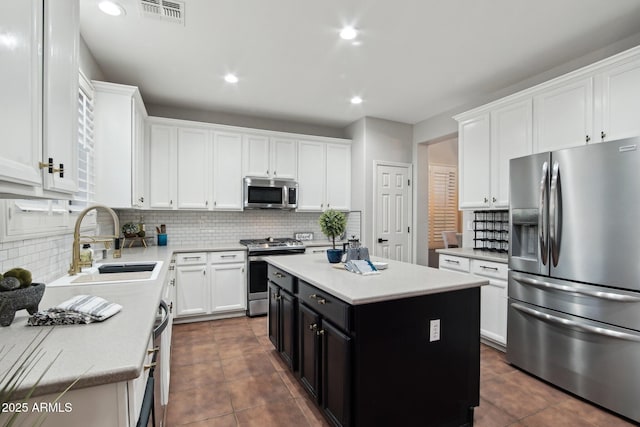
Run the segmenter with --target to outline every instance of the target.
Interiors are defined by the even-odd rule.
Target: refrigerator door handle
[[[517,310],[530,315],[539,319],[571,328],[590,333],[629,341],[640,342],[640,335],[637,335],[589,325],[581,323],[571,320],[541,312],[524,306],[517,303],[511,303],[510,306]]]
[[[552,175],[550,189],[549,212],[549,238],[552,261],[554,267],[558,266],[559,250],[558,244],[559,240],[559,231],[560,217],[561,213],[559,208],[559,166],[558,162],[554,162],[552,170]]]
[[[548,240],[547,232],[548,226],[548,210],[547,206],[548,170],[548,162],[545,161],[542,166],[539,196],[540,194],[538,217],[538,231],[540,258],[543,265],[547,266],[548,256],[548,248],[547,244]]]
[[[640,302],[640,297],[636,297],[629,295],[618,294],[609,292],[596,291],[592,291],[581,289],[577,289],[573,287],[546,282],[527,277],[512,277],[516,281],[526,285],[530,285],[535,287],[556,290],[571,293],[584,295],[601,299],[618,302]]]

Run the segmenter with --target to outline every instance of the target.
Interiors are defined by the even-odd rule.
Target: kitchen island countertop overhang
[[[481,286],[488,284],[488,280],[467,274],[440,270],[420,265],[374,257],[370,259],[388,263],[388,268],[375,275],[361,275],[349,272],[343,268],[336,268],[333,264],[329,264],[325,254],[301,254],[284,257],[265,257],[267,262],[290,273],[295,276],[333,295],[351,305],[357,305],[452,291]]]

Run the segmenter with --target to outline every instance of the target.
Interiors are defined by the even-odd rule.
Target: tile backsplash
[[[150,237],[155,235],[155,226],[166,223],[169,244],[183,245],[236,242],[243,238],[280,237],[293,237],[294,232],[313,232],[316,240],[328,240],[320,230],[318,223],[319,213],[300,213],[291,211],[261,210],[238,212],[203,212],[118,210],[121,225],[127,222],[138,223],[142,217]],[[35,282],[50,282],[66,274],[70,264],[73,236],[69,234],[6,242],[0,242],[0,273],[15,267],[22,267],[31,271]],[[361,212],[350,212],[347,216],[347,236],[361,237]],[[111,220],[106,213],[98,211],[98,226],[103,233],[112,233]]]
[[[313,232],[315,240],[326,240],[327,238],[321,231],[318,223],[319,213],[313,213],[273,210],[252,210],[240,212],[205,212],[120,210],[119,215],[121,224],[129,222],[138,223],[143,222],[146,226],[147,233],[151,236],[156,234],[155,227],[161,224],[166,224],[169,244],[188,245],[196,244],[237,242],[241,239],[246,239],[266,237],[293,237],[293,232]],[[355,236],[360,239],[360,212],[349,212],[347,216],[347,236]]]

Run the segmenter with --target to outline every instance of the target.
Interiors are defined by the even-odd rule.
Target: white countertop
[[[451,291],[489,284],[487,280],[468,274],[440,270],[418,265],[373,257],[372,260],[388,262],[388,268],[380,271],[380,274],[364,276],[349,272],[343,269],[338,269],[328,262],[326,254],[302,254],[277,257],[266,257],[267,262],[311,284],[352,305],[356,305],[411,297]]]
[[[445,249],[436,249],[437,253],[445,254],[488,261],[503,263],[508,263],[508,254],[504,253],[500,253],[475,249],[469,248],[449,248]]]
[[[7,370],[36,335],[53,329],[43,342],[41,348],[44,352],[43,357],[11,398],[18,398],[24,395],[35,382],[46,366],[60,353],[38,386],[34,396],[60,392],[76,379],[81,378],[73,389],[129,380],[137,377],[141,371],[172,254],[178,252],[246,250],[245,246],[235,243],[187,246],[157,246],[126,248],[122,250],[122,257],[118,259],[107,259],[102,262],[162,261],[163,265],[157,279],[146,281],[47,287],[38,309],[42,310],[52,307],[76,295],[84,294],[95,295],[123,306],[121,312],[104,321],[85,325],[43,326],[35,327],[27,326],[28,312],[20,309],[10,327],[0,327],[0,343],[10,349],[0,361],[0,371]]]

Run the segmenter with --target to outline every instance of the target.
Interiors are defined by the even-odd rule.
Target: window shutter
[[[94,198],[94,116],[93,93],[92,86],[81,77],[78,103],[78,190],[71,205],[71,210],[81,210],[90,205]]]
[[[459,221],[458,204],[457,177],[457,169],[451,166],[437,165],[429,165],[429,248],[439,248],[444,247],[442,236],[442,231],[453,231],[458,230]]]

